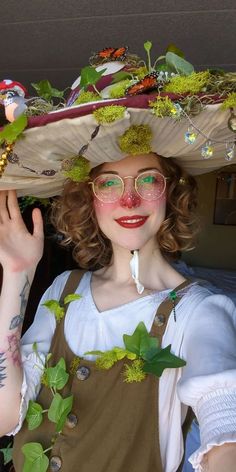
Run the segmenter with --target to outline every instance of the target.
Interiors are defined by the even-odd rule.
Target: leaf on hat
[[[122,81],[126,79],[132,79],[132,74],[127,72],[120,71],[116,73],[111,76],[113,77],[112,84],[114,84],[118,82]]]
[[[43,80],[37,83],[31,83],[32,87],[36,90],[37,94],[42,98],[49,101],[53,98],[63,98],[64,94],[64,91],[60,91],[57,89],[51,86],[50,82],[47,80]]]
[[[81,88],[85,88],[90,85],[95,85],[102,76],[106,69],[102,69],[102,70],[98,72],[95,68],[91,66],[86,66],[88,67],[84,67],[81,71],[81,77],[80,84]]]
[[[190,75],[193,71],[194,73],[194,69],[193,65],[178,55],[173,52],[169,51],[166,55],[166,62],[169,66],[174,68],[174,69],[177,73],[185,75]]]
[[[15,142],[19,137],[23,131],[26,127],[28,122],[26,117],[25,114],[21,114],[15,121],[4,126],[1,132],[0,133],[0,144],[4,143],[11,144]]]
[[[185,56],[182,50],[179,49],[174,43],[170,43],[167,48],[166,51],[166,53],[171,52],[182,58],[186,57]]]

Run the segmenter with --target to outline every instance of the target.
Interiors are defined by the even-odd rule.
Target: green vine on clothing
[[[159,347],[157,338],[151,336],[148,332],[144,323],[140,322],[131,336],[124,333],[123,338],[125,349],[116,347],[109,351],[104,352],[100,351],[91,351],[84,353],[87,355],[97,355],[96,363],[97,367],[103,369],[110,369],[116,362],[125,357],[132,362],[129,364],[125,364],[124,381],[128,383],[135,382],[139,382],[145,379],[147,373],[152,374],[158,377],[161,376],[165,368],[174,368],[183,367],[187,362],[171,353],[171,345],[169,345],[163,349]]]
[[[63,398],[57,390],[62,390],[68,381],[69,375],[66,371],[66,366],[65,361],[62,357],[54,367],[49,367],[48,362],[52,355],[50,352],[46,359],[46,364],[43,371],[41,382],[50,389],[52,394],[52,400],[48,409],[43,410],[42,406],[38,403],[33,401],[29,402],[26,418],[29,430],[33,430],[40,426],[43,420],[43,415],[47,414],[49,420],[55,424],[55,436],[52,437],[51,441],[52,445],[44,450],[41,444],[36,442],[30,442],[23,445],[22,450],[25,457],[23,472],[32,472],[32,470],[39,472],[46,472],[49,465],[49,459],[46,453],[53,448],[53,444],[56,438],[61,432],[65,424],[67,416],[71,412],[73,403],[73,395]],[[40,362],[42,362],[37,350],[37,346],[35,342],[33,348]]]

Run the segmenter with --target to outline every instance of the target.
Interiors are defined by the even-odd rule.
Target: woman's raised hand
[[[0,191],[0,262],[5,270],[8,272],[20,272],[29,270],[35,270],[36,267],[43,254],[43,243],[44,239],[42,215],[39,209],[34,209],[32,213],[33,227],[33,233],[31,234],[27,229],[22,218],[19,207],[15,190],[10,190],[8,191]]]

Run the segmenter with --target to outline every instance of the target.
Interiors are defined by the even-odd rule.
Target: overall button
[[[67,417],[66,421],[65,426],[71,429],[72,429],[77,425],[78,421],[78,419],[76,415],[72,413],[70,413]]]
[[[165,316],[161,314],[157,314],[154,319],[155,326],[156,324],[159,327],[163,326],[165,323]]]
[[[50,470],[53,472],[57,472],[61,469],[62,463],[62,461],[60,457],[58,456],[52,456],[50,460]]]
[[[88,378],[90,375],[90,369],[88,367],[84,366],[81,366],[77,369],[76,374],[76,375],[78,379],[83,381],[84,380],[88,379]]]

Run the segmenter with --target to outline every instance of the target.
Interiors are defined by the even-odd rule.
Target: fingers
[[[9,220],[9,214],[8,210],[7,201],[8,192],[6,191],[1,191],[0,194],[0,223],[3,223]]]
[[[43,224],[43,220],[42,215],[40,210],[41,209],[35,208],[32,213],[33,225],[33,236],[34,236],[38,239],[42,239],[44,236]]]
[[[18,203],[16,191],[14,190],[9,190],[8,193],[8,197],[7,202],[9,214],[11,219],[20,218],[22,218]]]

